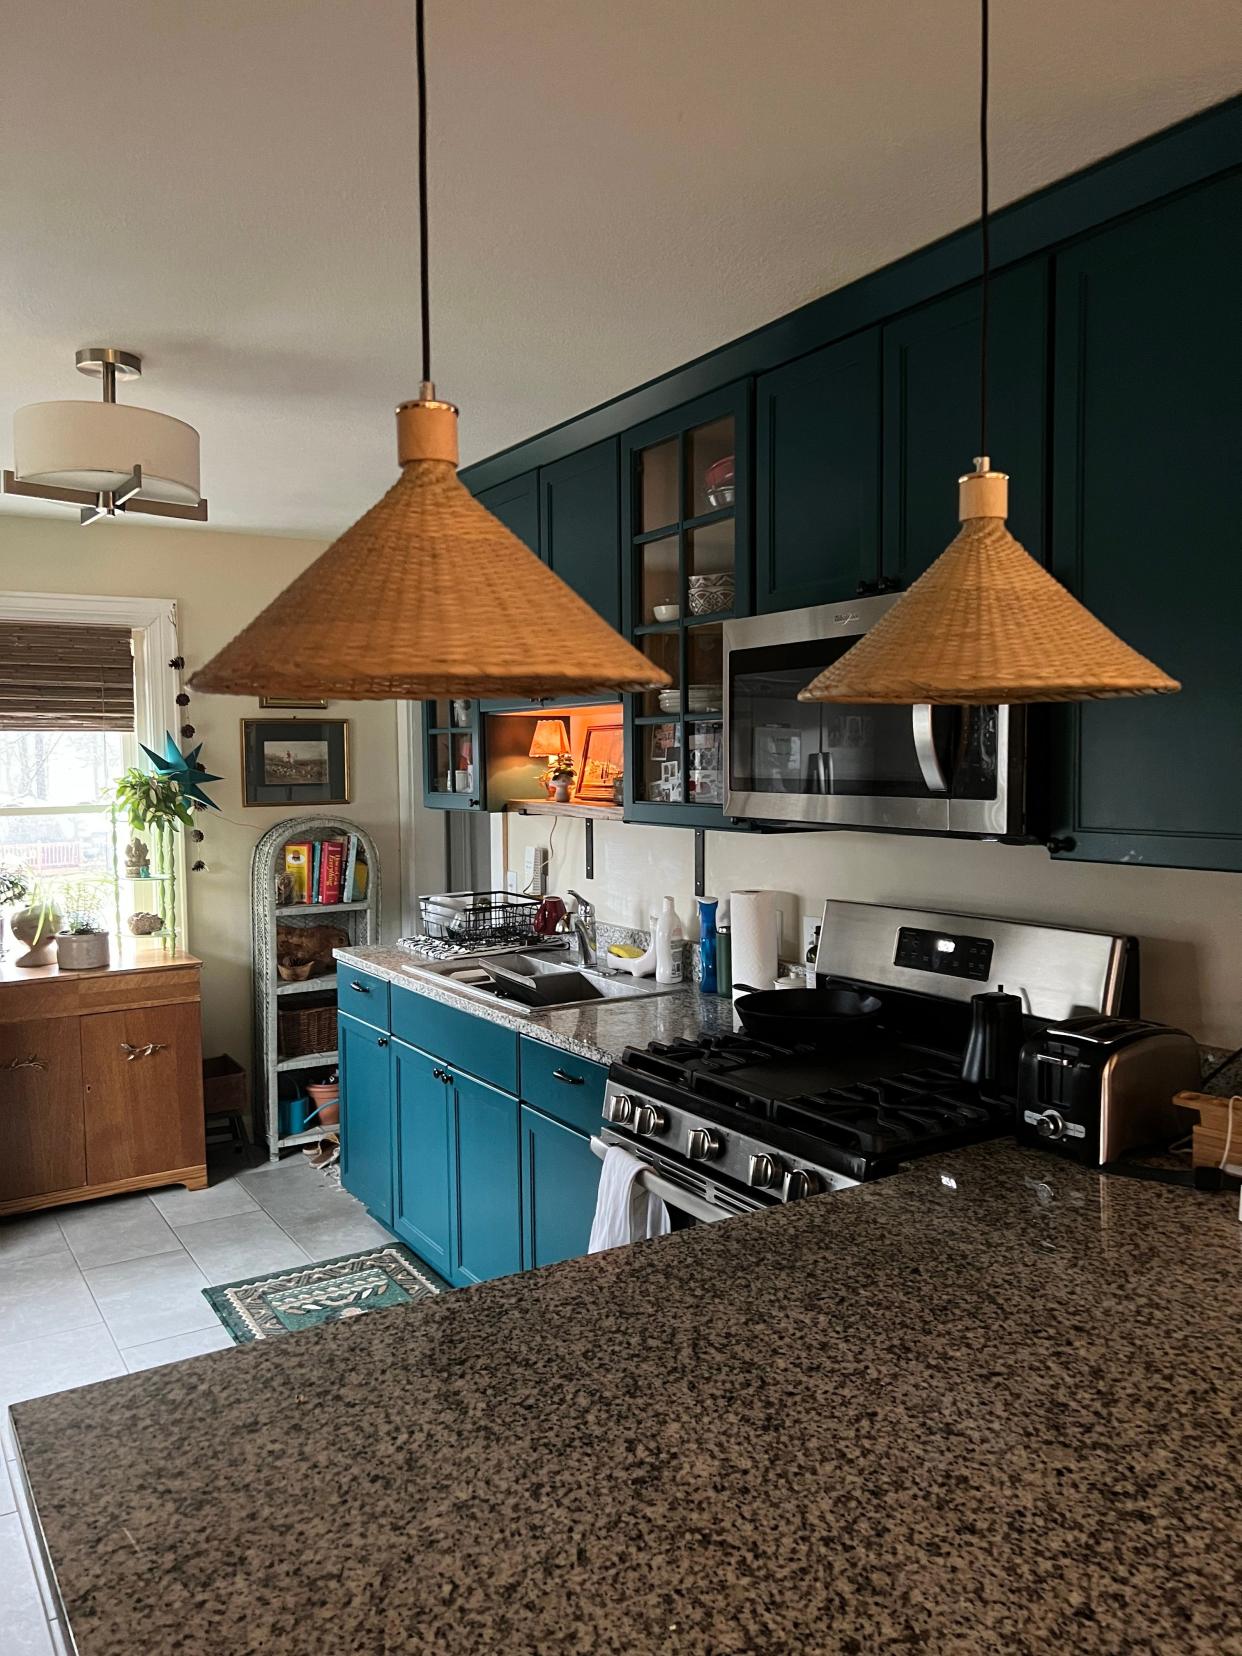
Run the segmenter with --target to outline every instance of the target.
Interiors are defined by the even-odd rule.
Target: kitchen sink
[[[636,979],[627,974],[580,967],[565,958],[565,950],[553,947],[548,950],[512,950],[442,961],[413,963],[402,967],[409,976],[449,986],[462,995],[494,1004],[499,1002],[514,1012],[524,1013],[615,1001],[643,999],[675,992],[681,985],[657,985],[653,979]]]

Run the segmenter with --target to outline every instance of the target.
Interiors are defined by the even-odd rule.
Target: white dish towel
[[[593,1253],[666,1234],[671,1230],[668,1210],[660,1198],[634,1183],[644,1164],[621,1146],[613,1145],[608,1148],[601,1172],[596,1211],[591,1232],[588,1251]]]

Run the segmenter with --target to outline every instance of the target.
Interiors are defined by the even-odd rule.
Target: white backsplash
[[[709,832],[705,846],[708,894],[722,896],[736,888],[767,886],[789,894],[782,903],[785,958],[800,956],[801,914],[818,914],[825,897],[994,915],[1134,934],[1141,939],[1144,1014],[1187,1029],[1202,1041],[1230,1049],[1242,1042],[1242,875],[1118,865],[1053,862],[1042,849],[900,835],[845,833],[760,834]],[[694,835],[687,830],[598,821],[594,825],[595,879],[585,880],[585,823],[577,818],[493,818],[493,861],[497,883],[503,886],[505,865],[520,868],[526,845],[547,845],[553,821],[557,824],[550,857],[549,890],[564,893],[572,886],[596,904],[599,919],[644,930],[662,895],[670,893],[690,936],[695,935]]]

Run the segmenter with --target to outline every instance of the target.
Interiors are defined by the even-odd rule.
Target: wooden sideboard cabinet
[[[0,961],[0,1216],[172,1183],[198,1189],[206,1185],[200,1017],[200,961],[147,944],[126,948],[118,965],[80,974],[49,968],[22,969]]]

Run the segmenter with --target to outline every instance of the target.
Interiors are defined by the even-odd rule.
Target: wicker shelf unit
[[[300,1054],[282,1053],[280,1038],[281,1019],[304,1019],[317,1009],[304,1007],[304,997],[323,994],[323,1007],[335,1006],[336,984],[334,972],[306,980],[282,981],[277,972],[277,926],[315,926],[325,924],[340,927],[354,946],[380,942],[380,864],[374,841],[359,825],[344,817],[307,816],[287,819],[273,826],[257,843],[252,859],[251,882],[254,1020],[253,1109],[255,1136],[265,1139],[271,1161],[278,1161],[282,1150],[312,1142],[336,1127],[281,1133],[280,1080],[318,1068],[326,1073],[337,1065],[334,1012],[330,1044]],[[369,871],[365,900],[348,903],[276,905],[276,880],[284,869],[284,847],[290,843],[343,838],[355,834]]]

